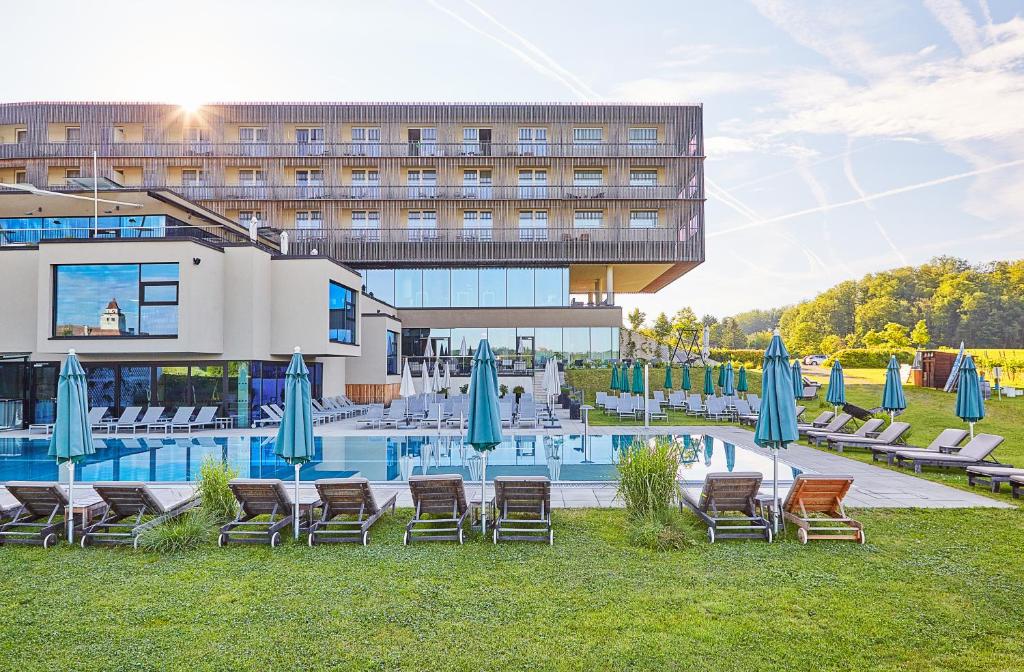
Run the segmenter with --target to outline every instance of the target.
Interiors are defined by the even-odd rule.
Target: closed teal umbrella
[[[689,364],[684,364],[682,369],[681,384],[681,389],[688,392],[692,389],[690,373],[690,368]]]
[[[630,374],[630,368],[628,364],[623,363],[620,373],[619,382],[619,392],[630,392],[631,387]]]
[[[727,472],[733,472],[735,468],[735,464],[736,454],[735,445],[725,441],[724,446]]]
[[[643,369],[638,359],[633,365],[632,378],[632,392],[636,394],[642,394],[644,391],[643,376]]]
[[[793,394],[795,399],[801,399],[803,396],[803,387],[802,374],[799,360],[793,360],[791,372]]]
[[[835,407],[835,415],[839,414],[838,407],[846,404],[844,376],[842,366],[837,358],[833,364],[830,375],[827,394],[826,401]]]
[[[731,396],[735,394],[733,369],[731,362],[726,364],[725,368],[724,381],[722,388],[724,396]]]
[[[704,447],[704,463],[706,466],[710,466],[713,457],[714,447],[714,438],[709,435],[704,435],[703,439]]]
[[[984,418],[985,414],[984,403],[980,387],[978,372],[971,356],[967,355],[963,361],[960,370],[956,403],[956,414],[963,420],[969,423],[971,438],[974,439],[974,423]]]
[[[47,455],[55,458],[58,464],[67,463],[69,472],[68,507],[66,514],[67,530],[67,538],[70,544],[74,541],[74,524],[73,505],[75,464],[83,460],[95,452],[90,424],[88,420],[88,393],[86,375],[75,353],[74,349],[70,349],[67,357],[60,370],[57,389],[56,417]]]
[[[778,534],[778,518],[780,514],[778,494],[778,449],[787,447],[789,443],[798,440],[798,432],[793,394],[792,370],[789,365],[789,354],[777,332],[765,352],[762,374],[762,383],[760,411],[756,425],[754,440],[757,445],[771,448],[773,455],[773,533]]]
[[[667,365],[666,370],[664,384],[665,389],[671,391],[673,387],[673,382],[672,369],[671,365]]]
[[[714,394],[713,372],[710,366],[705,365],[704,370],[704,376],[703,393],[707,396],[713,396]]]
[[[303,360],[300,349],[296,347],[293,356],[285,374],[285,385],[284,412],[277,434],[274,450],[275,454],[294,467],[294,516],[292,524],[295,539],[299,538],[300,516],[299,476],[301,464],[310,461],[314,455],[313,416],[311,398],[311,388],[308,369]]]
[[[725,384],[725,365],[720,363],[718,370],[718,388],[724,388]]]
[[[468,422],[465,443],[469,445],[482,454],[481,485],[481,505],[482,530],[485,534],[487,530],[486,515],[486,466],[488,453],[503,441],[498,395],[499,391],[496,361],[487,339],[481,339],[473,361],[473,367],[470,382],[468,405]]]
[[[613,363],[610,382],[609,389],[614,391],[618,389],[619,385],[619,369],[617,363]]]
[[[893,422],[896,412],[904,410],[907,406],[900,378],[900,367],[895,355],[892,355],[886,369],[886,379],[883,393],[882,408],[886,411],[890,413],[890,421]]]
[[[748,392],[748,386],[747,373],[745,367],[741,365],[738,372],[738,377],[736,385],[736,391],[739,392],[744,393]]]

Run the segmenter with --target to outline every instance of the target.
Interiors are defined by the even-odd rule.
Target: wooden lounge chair
[[[224,546],[229,543],[269,543],[273,548],[281,543],[280,531],[293,523],[294,504],[289,487],[279,479],[249,479],[242,478],[230,480],[229,485],[239,505],[239,510],[235,519],[221,527],[217,545]],[[322,506],[318,500],[310,502],[300,502],[299,512],[300,518],[308,515],[311,519],[313,510]],[[268,516],[267,520],[255,520],[261,516]]]
[[[993,493],[999,493],[1002,483],[1011,483],[1011,478],[1015,476],[1024,477],[1024,469],[1005,466],[976,465],[967,467],[968,484],[973,487],[977,485],[988,485]]]
[[[443,540],[464,542],[464,530],[466,522],[470,515],[463,480],[460,475],[415,475],[409,477],[408,483],[415,508],[414,518],[407,524],[403,540],[404,545],[421,540]]]
[[[495,544],[503,540],[546,542],[553,546],[553,531],[551,519],[551,480],[545,476],[499,476],[494,479],[495,492],[492,539]]]
[[[195,507],[199,503],[198,494],[190,489],[168,489],[152,490],[143,482],[108,482],[93,484],[93,488],[106,505],[106,510],[98,521],[86,527],[81,535],[80,544],[84,548],[90,544],[113,544],[130,543],[137,548],[140,534]],[[144,516],[149,518],[143,523]]]
[[[868,447],[872,454],[872,461],[878,461],[883,456],[890,465],[894,464],[895,456],[898,451],[919,450],[948,453],[954,453],[958,451],[958,447],[969,435],[968,430],[948,428],[942,431],[928,446],[921,448],[905,445],[873,445]]]
[[[865,544],[865,534],[861,523],[848,517],[843,506],[843,501],[854,481],[853,477],[846,476],[813,475],[801,474],[796,477],[783,505],[783,520],[797,525],[797,536],[801,544],[806,544],[811,539],[823,539],[850,540]]]
[[[1020,498],[1024,490],[1024,476],[1012,476],[1010,479],[1012,498]]]
[[[317,543],[338,542],[355,542],[367,546],[369,530],[386,511],[390,510],[394,513],[397,497],[395,493],[379,506],[367,478],[334,478],[315,480],[315,485],[321,504],[321,516],[311,524],[307,543],[312,547]],[[341,518],[341,516],[355,516],[355,518]]]
[[[868,437],[884,424],[884,420],[877,418],[870,418],[854,431],[849,433],[841,431],[833,432],[828,432],[824,429],[820,430],[809,430],[806,434],[807,439],[818,446],[826,442],[831,438],[838,439],[845,437],[855,438],[864,437]]]
[[[909,463],[916,473],[920,473],[923,466],[930,466],[965,469],[969,466],[979,465],[1008,466],[988,459],[997,446],[1003,442],[1003,437],[990,434],[978,434],[955,454],[948,454],[940,452],[908,450],[904,451],[898,451],[895,456],[896,464],[901,467]]]
[[[11,481],[6,484],[7,491],[17,502],[17,508],[9,515],[10,520],[0,525],[0,544],[24,544],[39,545],[49,549],[66,533],[67,523],[65,518],[68,501],[65,488],[57,483]],[[76,505],[86,504],[76,497]],[[80,529],[80,525],[76,523],[76,531]]]
[[[812,429],[819,429],[824,427],[832,420],[835,415],[833,411],[824,411],[809,423],[798,423],[798,430],[802,433]],[[796,408],[803,408],[805,407],[799,406]]]
[[[839,452],[843,452],[844,448],[868,448],[873,445],[894,445],[899,443],[902,437],[910,428],[910,423],[896,421],[892,423],[874,437],[867,435],[830,435],[827,439],[829,448],[833,448]],[[869,424],[865,423],[862,428]]]
[[[710,544],[719,538],[751,538],[772,541],[771,525],[767,520],[756,499],[762,482],[762,474],[755,472],[717,472],[707,474],[702,488],[699,493],[683,488],[683,496],[680,501],[680,511],[686,504],[707,526],[707,534]]]
[[[825,436],[832,434],[838,433],[852,420],[852,416],[846,413],[841,413],[832,417],[824,427],[804,427],[798,424],[798,428],[799,434],[805,437],[809,437],[813,439],[814,435]]]

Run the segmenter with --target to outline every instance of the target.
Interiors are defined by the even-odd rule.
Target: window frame
[[[329,280],[328,309],[328,342],[344,345],[358,345],[358,292],[352,288],[334,280]],[[346,306],[338,309],[332,309],[330,302],[330,294],[332,286],[336,286],[346,291],[351,299],[350,306],[346,301]],[[335,311],[340,311],[344,313],[349,313],[346,317],[351,319],[351,326],[348,330],[343,327],[336,330],[331,326],[331,313]],[[340,340],[332,337],[332,332],[349,330],[351,333],[351,341]]]

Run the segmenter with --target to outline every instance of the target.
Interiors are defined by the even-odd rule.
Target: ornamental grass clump
[[[139,548],[146,550],[163,553],[173,553],[192,549],[208,542],[212,542],[213,532],[217,521],[211,513],[202,508],[194,508],[177,517],[164,522],[142,533],[139,538]]]
[[[636,441],[622,453],[617,467],[619,475],[619,493],[626,505],[627,514],[633,518],[643,518],[651,516],[662,516],[666,510],[670,510],[679,496],[678,473],[680,461],[680,445],[668,437],[657,437],[646,442]]]
[[[228,483],[237,476],[237,472],[221,460],[208,455],[201,463],[199,474],[198,487],[202,509],[210,515],[214,521],[229,520],[235,516],[236,508],[236,501]]]

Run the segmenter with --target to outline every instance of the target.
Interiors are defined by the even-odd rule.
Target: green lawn
[[[9,670],[465,670],[1004,670],[1022,669],[1024,603],[1020,598],[1024,563],[1024,510],[857,511],[869,535],[867,546],[835,542],[801,546],[790,537],[772,545],[754,541],[707,544],[692,515],[684,515],[693,544],[684,550],[659,553],[629,546],[623,512],[615,510],[556,511],[556,546],[509,544],[497,547],[476,538],[463,547],[444,543],[403,547],[399,538],[408,510],[385,518],[373,535],[370,547],[286,545],[282,548],[208,546],[188,554],[163,556],[120,548],[0,548],[0,662]]]

